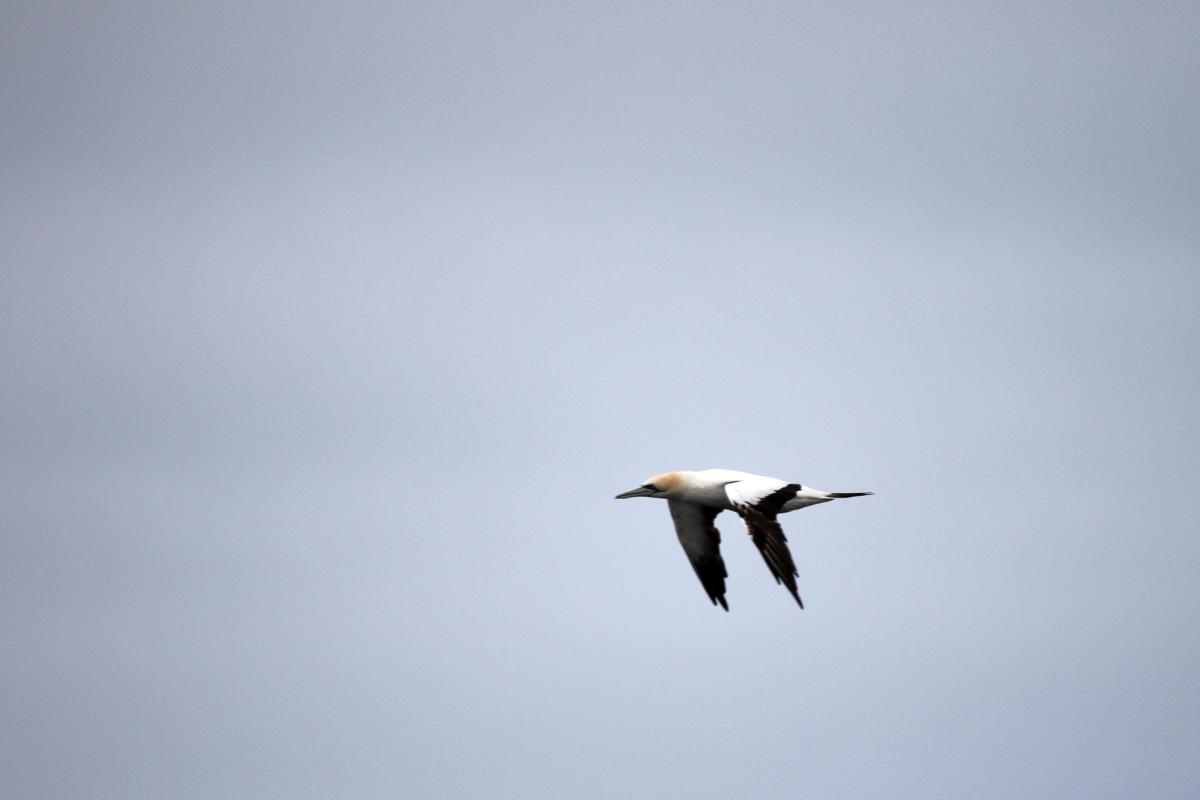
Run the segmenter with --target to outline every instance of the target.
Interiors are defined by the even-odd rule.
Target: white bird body
[[[673,471],[654,476],[635,488],[617,495],[617,499],[643,496],[667,499],[677,535],[698,577],[713,603],[728,609],[725,593],[726,569],[719,550],[720,536],[712,521],[723,510],[735,511],[744,519],[748,532],[777,581],[785,586],[799,605],[804,608],[794,581],[798,574],[786,543],[787,539],[775,518],[778,514],[833,500],[872,494],[868,492],[836,493],[826,492],[775,478],[727,469],[710,469],[697,471]]]
[[[781,479],[728,469],[708,469],[697,471],[679,471],[656,476],[650,482],[661,479],[668,475],[675,476],[673,490],[665,494],[668,498],[688,502],[707,507],[735,511],[740,504],[754,504],[764,497],[789,485]],[[801,487],[796,496],[786,501],[777,513],[783,513],[836,499],[828,493],[808,487]]]

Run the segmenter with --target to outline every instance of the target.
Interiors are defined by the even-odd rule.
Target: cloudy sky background
[[[10,3],[0,15],[0,637],[0,788],[5,796],[48,798],[730,798],[1194,798],[1200,790],[1200,548],[1196,511],[1200,319],[1200,7],[1193,3],[399,4],[395,3]],[[877,495],[786,516],[807,611],[774,584],[735,517],[722,516],[732,613],[712,608],[680,552],[662,502],[611,498],[659,470],[713,466],[748,469],[834,490],[875,490]]]

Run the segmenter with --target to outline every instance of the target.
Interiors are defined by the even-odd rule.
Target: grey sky
[[[1200,790],[1200,547],[1195,509],[1200,275],[1200,7],[1190,3],[888,4],[190,4],[9,4],[0,15],[0,511],[0,793],[9,798],[1195,797]],[[711,466],[751,470],[834,490],[875,490],[877,495],[786,516],[806,611],[774,584],[737,520],[722,514],[731,614],[711,607],[677,546],[664,503],[610,498],[655,471]]]

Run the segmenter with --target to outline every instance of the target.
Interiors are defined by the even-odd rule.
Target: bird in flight
[[[667,500],[678,538],[698,578],[713,604],[729,609],[725,596],[727,572],[720,551],[720,534],[714,524],[715,517],[723,510],[735,510],[742,518],[750,536],[777,582],[784,585],[800,607],[804,607],[796,585],[797,571],[783,531],[776,518],[780,514],[833,500],[868,495],[872,492],[826,492],[773,478],[732,470],[710,469],[698,471],[674,471],[656,475],[634,488],[616,495],[616,499],[654,497]]]

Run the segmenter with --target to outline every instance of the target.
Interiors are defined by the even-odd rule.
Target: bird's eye
[[[657,492],[659,490],[653,483],[643,484],[642,488]]]

